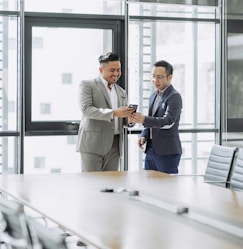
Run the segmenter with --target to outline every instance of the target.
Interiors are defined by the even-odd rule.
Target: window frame
[[[25,15],[25,30],[24,61],[24,83],[24,96],[25,130],[25,135],[76,135],[78,130],[80,120],[64,121],[33,121],[31,116],[32,112],[32,61],[32,27],[55,27],[101,29],[108,29],[112,30],[112,46],[113,52],[118,53],[121,59],[121,63],[124,68],[125,56],[125,32],[124,16],[93,15],[71,14],[65,14],[33,13],[27,12]],[[122,75],[118,83],[121,87],[125,88],[125,76]]]

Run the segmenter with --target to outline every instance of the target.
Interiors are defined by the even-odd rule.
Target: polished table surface
[[[0,175],[0,190],[49,218],[78,236],[84,241],[99,248],[126,249],[158,249],[163,248],[167,249],[188,248],[238,249],[243,247],[243,193],[204,182],[203,177],[173,176],[153,171],[141,171],[137,172],[102,172],[71,174],[25,175]],[[114,192],[102,192],[107,189]]]

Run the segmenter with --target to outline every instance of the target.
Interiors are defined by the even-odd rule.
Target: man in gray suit
[[[156,89],[156,91],[150,96],[149,105],[149,112],[147,117],[140,113],[133,113],[130,118],[131,122],[143,124],[145,128],[140,135],[138,142],[139,147],[143,150],[143,146],[147,141],[145,151],[146,155],[145,160],[145,170],[155,170],[167,173],[177,174],[182,151],[178,128],[182,106],[182,99],[180,93],[171,85],[173,70],[172,64],[162,60],[155,63],[152,72],[152,81]]]
[[[80,83],[79,90],[79,102],[82,115],[79,129],[76,149],[81,155],[81,166],[82,172],[93,171],[117,171],[119,167],[120,158],[122,154],[123,144],[123,125],[127,123],[127,118],[133,110],[133,108],[127,108],[127,96],[125,90],[116,84],[121,75],[121,67],[120,58],[115,54],[110,52],[100,56],[98,60],[100,64],[99,69],[99,75],[97,78],[90,80],[84,80]]]

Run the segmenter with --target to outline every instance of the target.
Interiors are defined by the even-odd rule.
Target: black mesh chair
[[[243,150],[241,147],[238,151],[238,152],[235,164],[232,170],[232,173],[230,181],[230,187],[234,189],[243,190]]]
[[[22,205],[14,201],[1,197],[0,200],[0,237],[1,243],[5,244],[6,247],[10,249],[32,249],[32,243],[31,238],[28,227],[26,222],[24,210]]]
[[[219,185],[221,185],[227,187],[229,183],[231,171],[233,165],[235,154],[238,148],[234,147],[228,147],[214,144],[212,147],[209,157],[206,170],[204,176],[204,178],[205,182],[212,183]]]

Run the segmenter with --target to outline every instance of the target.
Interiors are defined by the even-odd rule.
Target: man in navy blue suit
[[[148,117],[138,112],[131,114],[130,121],[134,123],[140,123],[144,125],[144,129],[141,134],[138,141],[138,145],[142,150],[146,141],[146,146],[145,151],[146,155],[145,160],[145,170],[155,170],[171,174],[177,174],[182,151],[178,128],[182,106],[182,99],[180,94],[171,84],[173,72],[173,68],[171,64],[163,60],[155,62],[152,72],[152,81],[156,89],[156,91],[150,96],[149,103],[149,110]]]

